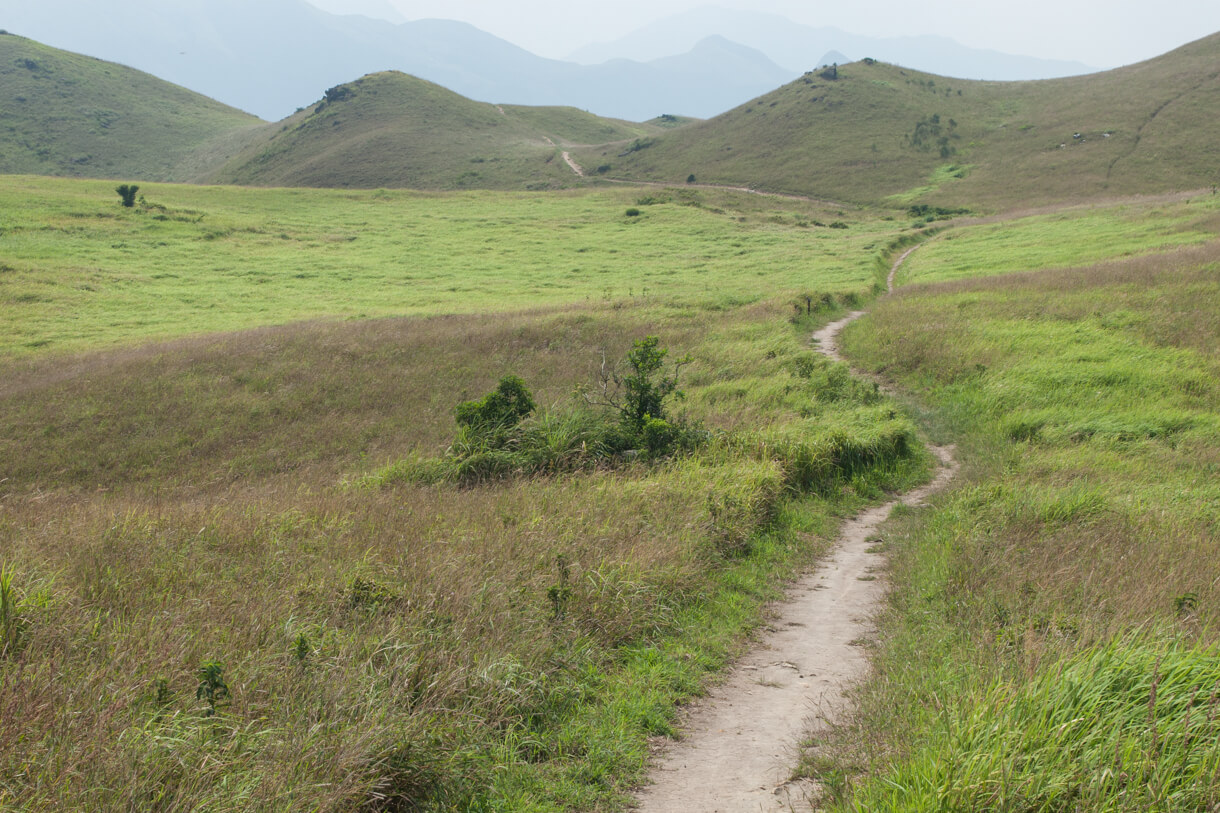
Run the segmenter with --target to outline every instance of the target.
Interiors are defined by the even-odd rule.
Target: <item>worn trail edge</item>
[[[883,600],[886,585],[879,575],[883,562],[870,539],[897,504],[918,505],[950,481],[957,471],[951,448],[931,447],[941,464],[934,480],[894,500],[861,513],[843,526],[831,555],[816,570],[793,585],[761,640],[732,670],[725,682],[692,707],[683,724],[684,739],[667,747],[659,759],[650,784],[637,796],[638,809],[647,813],[753,813],[757,811],[808,810],[817,793],[814,784],[790,781],[801,740],[841,719],[850,706],[846,691],[862,679],[868,668],[866,652],[859,644],[874,633],[873,619]],[[839,361],[838,332],[865,312],[859,311],[818,331],[814,337],[819,351]],[[893,273],[910,254],[910,250],[895,261],[889,280],[892,289]]]

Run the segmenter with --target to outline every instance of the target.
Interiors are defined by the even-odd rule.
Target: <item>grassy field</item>
[[[148,206],[123,210],[111,184],[0,177],[0,293],[8,328],[0,339],[0,356],[83,349],[323,317],[361,318],[400,314],[497,314],[517,309],[576,303],[609,303],[642,299],[677,308],[713,309],[815,287],[830,292],[863,291],[870,286],[873,260],[896,224],[793,202],[734,193],[685,190],[623,190],[545,195],[478,192],[459,195],[382,191],[354,192],[143,186]],[[831,230],[814,224],[849,220],[851,228]]]
[[[926,476],[928,465],[909,420],[875,390],[807,350],[809,330],[871,287],[891,222],[852,219],[847,230],[813,226],[828,215],[801,204],[725,194],[640,202],[657,190],[556,196],[275,191],[150,187],[147,208],[122,213],[107,183],[7,179],[4,186],[21,209],[5,208],[0,308],[14,328],[0,368],[0,808],[23,810],[619,810],[646,765],[649,737],[671,733],[677,703],[699,691],[763,616],[763,602],[823,549],[842,515]],[[701,440],[691,452],[589,457],[584,441],[567,433],[573,414],[609,426],[618,419],[572,395],[646,334],[693,361],[681,371],[686,398],[667,411]],[[540,409],[523,426],[555,448],[561,474],[507,475],[482,482],[430,483],[400,474],[419,461],[446,460],[456,445],[455,405],[486,393],[507,373],[523,377]],[[834,294],[820,311],[798,315],[790,300],[798,292]]]
[[[1052,268],[1071,268],[1116,258],[1161,253],[1174,249],[1196,246],[1212,241],[1220,229],[1220,196],[1205,194],[1193,196],[1174,196],[1161,201],[1133,201],[1005,219],[948,233],[922,247],[905,262],[896,279],[897,284],[935,282]]]
[[[909,276],[916,282],[885,301],[845,336],[849,354],[911,390],[937,440],[959,442],[965,481],[927,517],[898,519],[885,535],[895,588],[858,720],[834,748],[812,750],[808,770],[829,778],[842,808],[865,810],[1207,810],[1220,802],[1215,711],[1220,660],[1217,653],[1220,423],[1220,245],[1214,238],[1215,198],[1043,216],[951,232],[913,255]]]

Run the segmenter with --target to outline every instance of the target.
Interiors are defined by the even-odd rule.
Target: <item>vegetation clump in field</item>
[[[903,811],[952,810],[1212,810],[1220,799],[1215,780],[1220,764],[1220,655],[1213,647],[1168,646],[1118,642],[1081,654],[1021,685],[999,682],[969,705],[946,708],[945,721],[925,748],[855,800],[857,809]]]
[[[586,469],[638,459],[653,461],[700,446],[711,435],[694,423],[668,416],[668,402],[685,396],[678,387],[679,371],[692,360],[686,356],[667,366],[668,349],[660,346],[658,337],[650,336],[635,341],[624,362],[609,365],[604,358],[595,387],[580,387],[581,405],[545,410],[535,416],[534,398],[522,379],[513,375],[502,377],[496,389],[479,399],[460,403],[455,410],[458,433],[442,459],[411,458],[382,470],[374,479],[378,483],[401,479],[432,483],[446,480],[467,483],[506,477]]]

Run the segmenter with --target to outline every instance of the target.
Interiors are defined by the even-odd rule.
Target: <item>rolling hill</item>
[[[704,117],[717,114],[795,77],[799,71],[778,67],[760,52],[715,38],[699,37],[682,56],[644,62],[620,59],[592,66],[540,57],[464,22],[429,18],[396,24],[363,16],[330,14],[302,0],[124,0],[120,3],[99,3],[94,0],[0,0],[0,26],[58,47],[128,64],[270,120],[279,120],[326,89],[370,73],[397,70],[435,82],[469,98],[499,104],[576,106],[605,116],[642,120],[665,113]]]
[[[579,178],[561,157],[561,146],[635,138],[659,131],[660,127],[603,119],[575,109],[502,106],[475,102],[427,81],[396,72],[385,71],[331,89],[320,103],[264,130],[260,137],[224,166],[205,176],[211,182],[266,186],[362,187],[409,187],[427,189],[492,188],[555,188],[573,185]]]
[[[188,180],[197,173],[200,154],[223,155],[264,124],[255,117],[134,69],[51,48],[16,35],[0,35],[0,111],[0,172],[91,177],[123,177],[165,180]]]
[[[716,118],[642,142],[577,151],[578,160],[590,165],[611,164],[610,178],[681,183],[694,174],[699,182],[754,186],[763,189],[865,203],[913,201],[991,207],[1015,204],[1093,199],[1100,196],[1201,188],[1220,182],[1220,152],[1215,151],[1212,124],[1220,114],[1220,37],[1217,33],[1155,59],[1100,74],[1029,82],[976,82],[943,78],[869,60],[806,76]]]

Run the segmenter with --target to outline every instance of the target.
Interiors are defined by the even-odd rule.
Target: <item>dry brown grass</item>
[[[755,443],[715,445],[700,456],[550,478],[512,479],[481,486],[360,485],[360,475],[411,452],[439,455],[454,433],[453,405],[486,392],[507,372],[525,377],[541,405],[562,401],[608,356],[620,356],[637,336],[656,332],[675,353],[693,352],[688,406],[693,416],[725,430],[792,424],[809,396],[789,369],[802,344],[781,302],[721,310],[575,307],[506,316],[315,323],[8,366],[1,391],[0,567],[16,587],[15,644],[0,656],[0,805],[33,809],[458,809],[493,794],[544,805],[608,805],[642,763],[647,734],[665,730],[672,703],[727,653],[731,633],[752,623],[781,562],[803,561],[817,545],[813,538],[777,535],[768,559],[751,560],[752,539],[778,516],[784,464]],[[201,666],[218,660],[230,695],[214,717],[198,694]],[[874,479],[857,466],[852,483],[868,495],[895,477],[888,457]],[[829,531],[830,502],[803,509],[810,530]],[[732,621],[690,620],[717,594]],[[833,489],[837,505],[859,499],[847,484]],[[619,679],[633,657],[644,665]]]

